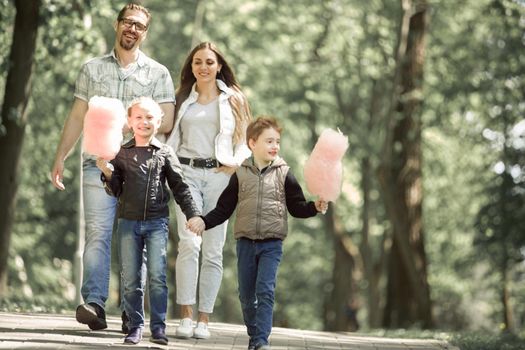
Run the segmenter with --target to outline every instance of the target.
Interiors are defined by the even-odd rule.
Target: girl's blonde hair
[[[164,114],[159,104],[149,97],[138,97],[132,101],[128,107],[128,117],[131,116],[132,110],[134,106],[138,105],[145,110],[147,110],[149,115],[153,116],[153,117],[162,119],[162,118]]]

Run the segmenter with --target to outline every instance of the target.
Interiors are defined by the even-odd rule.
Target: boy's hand
[[[321,199],[320,199],[316,201],[315,202],[315,206],[318,212],[325,214],[328,208],[328,202],[325,201]]]
[[[197,216],[190,218],[187,222],[186,227],[197,235],[202,235],[202,234],[205,229],[205,224],[202,218],[198,216]]]
[[[104,173],[105,177],[109,180],[111,177],[112,173],[112,169],[109,167],[108,166],[108,162],[104,159],[100,157],[98,157],[96,161],[96,164],[99,169]]]

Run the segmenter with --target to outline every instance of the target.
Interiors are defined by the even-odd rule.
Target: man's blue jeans
[[[257,241],[244,238],[237,239],[237,259],[239,292],[239,296],[244,320],[250,340],[250,345],[263,345],[268,344],[268,339],[271,332],[273,317],[273,310],[277,271],[282,255],[282,240],[278,239],[272,239]]]
[[[144,288],[142,283],[144,270],[142,268],[144,247],[146,250],[147,279],[149,288],[150,316],[150,327],[152,331],[159,328],[165,329],[165,323],[167,308],[168,290],[166,280],[167,254],[168,226],[168,217],[138,221],[118,218],[117,232],[119,243],[119,253],[122,278],[122,292],[124,309],[129,318],[128,328],[143,328],[145,323],[144,310]]]
[[[108,295],[110,272],[111,246],[112,232],[117,202],[116,198],[108,195],[103,188],[100,177],[101,171],[97,168],[94,160],[85,160],[83,163],[83,195],[84,215],[86,232],[83,259],[83,275],[81,293],[85,303],[95,303],[104,308]]]

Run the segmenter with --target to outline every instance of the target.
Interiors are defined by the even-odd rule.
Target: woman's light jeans
[[[95,303],[104,308],[108,295],[110,272],[111,246],[112,232],[117,202],[116,198],[108,195],[103,188],[100,176],[101,172],[96,166],[95,160],[86,159],[83,163],[83,196],[84,214],[86,234],[85,239],[85,244],[83,256],[83,275],[81,293],[85,303]]]
[[[179,240],[176,264],[176,275],[177,305],[196,305],[197,282],[199,282],[199,299],[198,312],[212,313],[221,282],[223,271],[222,261],[223,257],[223,248],[226,236],[227,222],[203,232],[201,237],[186,229],[186,218],[177,204],[176,212]],[[230,176],[222,172],[216,172],[216,169],[194,168],[188,165],[181,165],[184,173],[186,183],[189,185],[193,199],[203,215],[215,208],[217,200],[229,182]],[[202,248],[202,262],[199,274],[199,255]]]

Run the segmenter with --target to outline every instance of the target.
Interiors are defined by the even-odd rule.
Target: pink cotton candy
[[[304,172],[305,180],[308,191],[313,195],[317,195],[321,199],[327,201],[335,201],[340,194],[342,181],[342,158],[348,146],[348,139],[341,132],[330,129],[326,129],[321,134],[309,158],[305,163]]]
[[[114,159],[120,148],[123,138],[122,131],[123,127],[126,122],[126,112],[121,101],[119,99],[95,96],[90,99],[84,121],[83,134],[83,152],[103,158],[108,161]]]

